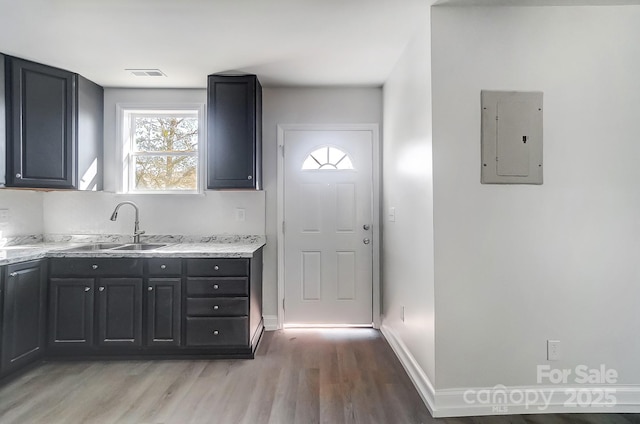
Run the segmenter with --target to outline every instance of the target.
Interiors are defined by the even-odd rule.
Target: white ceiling
[[[419,25],[428,25],[427,9],[436,0],[0,0],[0,52],[17,56],[77,72],[106,87],[205,87],[207,74],[232,71],[258,74],[264,86],[303,85],[308,86],[345,85],[378,86],[383,84]],[[598,5],[639,4],[640,0],[439,0],[435,3],[443,6],[491,6]],[[135,78],[125,68],[160,68],[168,77]]]
[[[264,85],[354,85],[379,86],[384,82],[419,25],[428,25],[426,11],[432,0],[0,0],[0,52],[17,56],[77,72],[106,87],[205,87],[207,74],[229,71],[257,73]],[[124,68],[160,68],[168,77],[136,78],[125,72]]]

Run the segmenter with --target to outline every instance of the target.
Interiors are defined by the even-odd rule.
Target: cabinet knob
[[[214,330],[212,333],[214,334],[212,335],[218,335],[219,333],[219,331],[218,330]]]
[[[364,230],[368,230],[370,229],[370,225],[368,224],[364,224],[363,227]]]
[[[21,179],[22,177],[21,173],[16,173],[16,178]]]
[[[215,289],[216,291],[219,287],[219,285],[215,284],[213,286],[214,291]]]
[[[105,287],[101,286],[100,288],[99,286],[99,291],[101,292],[105,290]]]
[[[365,238],[364,240],[363,238],[363,243],[367,245],[370,244],[370,240],[369,238]]]
[[[219,306],[218,305],[214,305],[213,308],[214,310],[218,310],[219,308]]]
[[[92,266],[93,271],[94,270],[98,269],[98,265],[94,264]]]
[[[148,291],[153,291],[153,287],[151,286],[149,286],[148,289]]]
[[[252,180],[253,177],[250,175],[246,178],[248,178],[248,180]]]
[[[162,270],[166,269],[166,265],[165,264],[161,264],[163,265],[160,265],[160,269],[164,269]]]
[[[214,271],[215,269],[216,271],[219,270],[219,266],[217,265],[215,265],[214,267]]]
[[[90,287],[85,287],[84,291],[87,292],[91,291],[90,290]]]
[[[18,275],[18,273],[16,272],[12,272],[8,275],[11,277],[17,277]]]

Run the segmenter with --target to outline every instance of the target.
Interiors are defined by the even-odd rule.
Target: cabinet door
[[[255,75],[237,76],[210,75],[208,79],[208,133],[207,188],[212,189],[237,188],[261,188],[261,86]]]
[[[147,346],[180,346],[181,310],[181,278],[149,278],[147,282]]]
[[[76,175],[75,162],[76,101],[75,94],[76,75],[70,72],[7,56],[8,119],[7,162],[7,186],[26,187],[73,188]]]
[[[23,263],[6,266],[3,319],[2,326],[2,372],[4,373],[12,371],[37,359],[43,354],[45,343],[45,313],[46,279],[44,261],[31,261]]]
[[[142,346],[142,293],[143,282],[141,278],[103,278],[98,281],[98,344],[102,346]]]
[[[50,291],[49,298],[49,346],[89,346],[93,345],[94,279],[88,278],[51,278],[49,286]]]

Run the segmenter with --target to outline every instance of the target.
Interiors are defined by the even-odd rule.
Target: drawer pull
[[[219,306],[218,305],[214,305],[213,308],[214,310],[218,310],[219,308]]]
[[[213,335],[219,335],[219,331],[218,330],[214,330],[213,333]]]
[[[160,268],[164,270],[165,268],[166,270],[166,266],[167,265],[164,264],[160,265]]]
[[[91,291],[90,290],[90,287],[85,287],[84,291],[87,292]]]
[[[217,265],[215,265],[214,267],[214,271],[215,269],[216,271],[219,270],[219,266]]]
[[[105,287],[101,286],[100,288],[99,286],[99,291],[101,292],[105,290]]]
[[[92,267],[93,271],[94,270],[98,269],[98,265],[97,264],[93,264]]]
[[[8,275],[10,275],[10,277],[17,277],[18,275],[18,273],[16,272],[12,272]]]
[[[215,290],[219,289],[219,285],[218,284],[214,284],[213,287],[214,291]]]

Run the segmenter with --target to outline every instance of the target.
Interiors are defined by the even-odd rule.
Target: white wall
[[[134,209],[127,206],[122,207],[115,222],[109,220],[111,214],[118,203],[125,200],[135,201],[140,210],[140,225],[147,235],[156,234],[189,235],[239,234],[244,235],[262,235],[265,230],[264,210],[265,200],[264,192],[231,192],[209,191],[202,195],[126,195],[103,192],[57,192],[45,193],[44,200],[44,228],[46,233],[55,234],[133,234]],[[245,209],[245,221],[236,221],[236,208]]]
[[[2,237],[7,237],[33,235],[39,235],[43,234],[43,192],[20,190],[2,189],[0,192],[0,209],[8,209],[9,216],[7,224],[0,224],[0,231],[2,231]]]
[[[424,23],[404,52],[400,60],[384,86],[383,199],[382,221],[383,225],[382,273],[384,326],[392,329],[405,345],[431,381],[435,382],[434,283],[433,208],[431,98],[431,80],[429,16],[425,14]],[[396,222],[390,222],[387,215],[390,207],[396,208]],[[405,307],[405,320],[401,320],[401,307]]]
[[[295,124],[318,123],[328,124],[343,123],[382,123],[382,94],[380,88],[264,88],[263,93],[263,177],[266,194],[266,225],[267,245],[264,252],[263,295],[263,314],[275,317],[277,313],[277,249],[276,238],[278,226],[277,219],[277,124]]]
[[[432,8],[433,130],[437,388],[536,384],[536,364],[546,364],[546,339],[561,340],[562,361],[550,363],[554,368],[573,368],[579,364],[597,367],[600,363],[619,371],[619,383],[640,383],[640,315],[638,311],[640,272],[640,142],[640,43],[640,7]],[[544,186],[480,185],[480,91],[486,89],[544,91]]]

